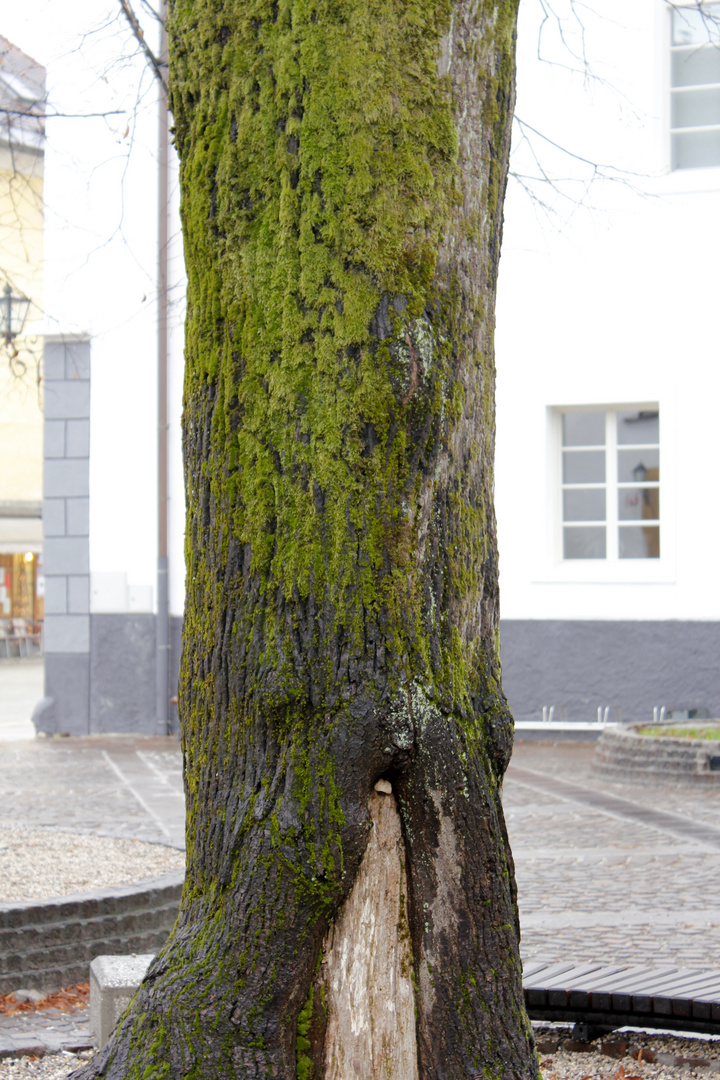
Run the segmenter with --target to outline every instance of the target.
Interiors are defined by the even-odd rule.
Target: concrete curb
[[[0,904],[0,994],[9,993],[21,986],[50,993],[63,987],[87,981],[90,962],[98,955],[156,952],[164,942],[177,917],[184,876],[184,871],[174,871],[160,877],[129,885],[45,900]]]

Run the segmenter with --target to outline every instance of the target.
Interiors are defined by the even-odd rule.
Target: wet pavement
[[[35,730],[31,720],[32,711],[43,696],[44,664],[42,657],[22,658],[4,658],[0,659],[0,741],[35,739]]]
[[[524,961],[533,959],[675,964],[684,967],[720,967],[718,872],[720,868],[720,791],[655,783],[649,786],[610,782],[592,772],[593,743],[518,741],[505,782],[504,801],[517,872]],[[136,838],[183,847],[183,800],[180,751],[176,738],[107,737],[0,742],[0,831],[3,823]],[[88,1037],[86,1015],[54,1017],[37,1012],[0,1018],[0,1053],[17,1052],[18,1042],[78,1047]]]
[[[504,801],[517,875],[524,959],[572,960],[644,964],[671,963],[684,967],[720,968],[720,909],[718,884],[720,865],[720,791],[661,783],[646,785],[611,782],[593,773],[592,765],[593,744],[518,742],[506,779]]]

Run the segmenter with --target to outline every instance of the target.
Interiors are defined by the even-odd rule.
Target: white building
[[[517,130],[506,211],[497,330],[498,400],[496,492],[501,562],[502,646],[505,688],[517,719],[536,719],[550,706],[569,719],[595,719],[599,708],[629,720],[650,717],[654,706],[703,707],[720,716],[720,586],[714,568],[720,504],[710,487],[716,464],[715,411],[720,389],[716,320],[720,212],[720,3],[672,5],[665,0],[596,0],[591,6],[521,0]],[[68,8],[33,0],[45,13],[47,81],[45,323],[46,434],[45,443],[46,698],[37,723],[47,731],[158,730],[158,644],[168,620],[158,599],[157,337],[158,311],[157,86],[115,4],[79,0]],[[182,370],[182,275],[174,207],[169,232],[175,239],[170,277],[169,412],[169,563],[173,669],[177,664],[183,597],[183,510],[179,423]],[[157,51],[157,28],[147,23],[147,39]],[[38,55],[31,40],[17,44]]]
[[[716,418],[720,384],[717,314],[720,289],[720,33],[720,4],[670,4],[663,0],[595,0],[593,12],[564,0],[543,25],[541,5],[522,0],[516,134],[507,204],[498,311],[497,349],[498,387],[496,497],[500,547],[503,674],[505,689],[517,720],[540,719],[543,707],[571,720],[595,720],[599,708],[627,720],[651,719],[653,706],[704,708],[720,716],[720,580],[715,568],[720,506],[713,487],[718,458]],[[533,180],[544,169],[555,185]]]
[[[44,337],[44,401],[43,562],[45,577],[45,697],[34,713],[37,730],[82,734],[109,731],[163,732],[175,720],[168,703],[175,686],[184,591],[183,533],[184,517],[179,420],[182,379],[184,285],[175,184],[170,180],[168,290],[158,285],[159,209],[158,178],[159,88],[117,3],[77,0],[70,7],[35,3],[35,25],[28,26],[22,43],[45,54],[48,93],[45,166],[45,274],[44,319],[33,328]],[[167,356],[168,442],[167,498],[163,498],[158,465],[158,352]],[[168,342],[159,348],[160,298],[167,292]],[[157,53],[160,32],[145,8],[145,39]],[[169,541],[164,553],[159,544],[159,519],[167,506]],[[4,16],[11,35],[13,21],[29,17],[27,12]],[[163,603],[163,590],[169,576],[169,603]],[[171,673],[162,675],[170,652]]]

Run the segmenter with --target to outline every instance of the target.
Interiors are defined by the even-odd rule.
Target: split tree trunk
[[[182,173],[183,216],[189,280],[184,434],[188,505],[187,596],[180,701],[187,801],[188,868],[179,921],[112,1041],[81,1077],[332,1078],[337,1018],[330,985],[343,986],[330,945],[340,926],[369,841],[374,784],[389,781],[401,820],[418,1077],[422,1080],[538,1076],[522,994],[514,875],[499,798],[513,726],[501,691],[497,634],[497,560],[493,512],[494,302],[513,95],[516,0],[175,0],[170,4],[171,94]]]

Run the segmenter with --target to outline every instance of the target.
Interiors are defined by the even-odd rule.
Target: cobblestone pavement
[[[591,742],[543,743],[519,740],[505,783],[504,802],[517,873],[524,959],[677,964],[684,967],[720,968],[720,791],[655,783],[649,786],[616,783],[593,774]],[[180,751],[175,738],[97,738],[0,743],[0,830],[4,822],[150,840],[179,847],[183,846],[183,802]],[[55,1018],[44,1015],[45,1030],[16,1030],[0,1018],[0,1050],[32,1037],[79,1046],[87,1035],[86,1016]],[[588,804],[601,792],[627,802],[608,800],[606,810]],[[552,777],[565,781],[562,797],[553,791]],[[75,1028],[55,1031],[51,1026],[73,1023]]]
[[[89,1028],[89,1008],[82,1008],[69,1013],[54,1009],[5,1015],[0,1015],[0,1058],[9,1056],[34,1054],[40,1056],[62,1050],[75,1051],[91,1048],[92,1040]]]
[[[137,839],[184,848],[184,801],[180,750],[177,738],[108,736],[66,739],[54,738],[28,742],[0,743],[0,828],[3,822]]]
[[[716,829],[720,841],[720,791],[667,784],[643,785],[612,783],[594,774],[592,767],[593,744],[566,742],[553,744],[519,741],[504,786],[504,803],[517,874],[524,960],[535,959],[646,963],[670,962],[685,967],[720,967],[720,847],[711,842]],[[583,792],[602,792],[636,804],[646,811],[645,824],[583,804]],[[577,801],[547,793],[547,782],[534,786],[530,771],[576,784]],[[666,830],[673,827],[672,814],[687,832],[684,838]],[[696,822],[698,838],[692,838],[691,824]],[[514,769],[522,775],[522,783],[512,777]]]

